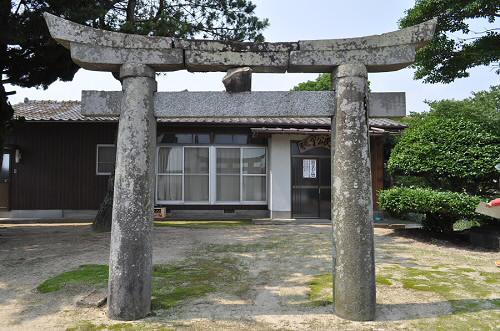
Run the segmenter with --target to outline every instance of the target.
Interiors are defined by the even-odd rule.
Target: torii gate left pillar
[[[109,316],[114,319],[131,320],[142,318],[150,312],[151,306],[152,284],[152,218],[154,205],[154,159],[156,143],[156,119],[154,115],[154,94],[157,88],[154,70],[147,65],[134,63],[124,63],[119,70],[122,81],[123,93],[119,123],[117,145],[112,223],[110,261],[110,275],[108,293]]]

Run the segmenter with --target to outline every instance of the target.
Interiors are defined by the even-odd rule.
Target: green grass
[[[376,283],[380,285],[385,285],[389,286],[393,285],[392,281],[388,278],[383,276],[377,275],[376,278]]]
[[[180,302],[185,299],[201,297],[209,293],[219,291],[240,296],[245,295],[249,288],[247,284],[248,280],[246,267],[240,264],[238,259],[224,257],[226,258],[208,259],[190,259],[174,265],[155,265],[153,273],[153,309],[167,309],[175,306]]]
[[[38,291],[42,293],[48,293],[57,291],[68,285],[86,285],[99,287],[106,286],[108,279],[108,275],[109,269],[107,265],[80,265],[77,269],[66,272],[45,281],[37,287]]]
[[[209,293],[220,291],[239,296],[244,296],[249,290],[248,269],[235,258],[196,258],[186,259],[174,264],[155,265],[153,271],[153,286],[152,309],[169,309],[188,299],[202,297]],[[108,279],[108,265],[86,265],[58,275],[43,282],[37,289],[42,293],[48,293],[58,291],[68,286],[86,285],[100,287],[106,286]]]
[[[310,283],[309,299],[312,304],[316,306],[322,306],[329,305],[333,303],[333,277],[332,273],[328,273],[315,276]]]
[[[416,321],[414,327],[418,329],[447,330],[455,329],[482,330],[490,330],[495,320],[500,320],[500,300],[498,296],[498,287],[500,283],[500,273],[479,271],[472,268],[454,268],[450,266],[435,266],[428,268],[403,267],[398,265],[392,265],[381,268],[381,274],[392,282],[401,284],[404,289],[415,291],[431,292],[440,296],[448,302],[452,309],[452,314],[429,320]]]
[[[66,329],[66,331],[101,331],[105,330],[112,331],[172,331],[175,329],[161,326],[157,326],[149,324],[139,323],[141,324],[123,323],[112,324],[108,325],[102,324],[97,325],[89,321],[82,321],[74,326]]]
[[[228,228],[252,225],[251,220],[174,220],[167,221],[154,221],[154,225],[158,227],[170,227],[193,228],[200,229],[223,228]]]
[[[312,304],[318,306],[323,306],[328,305],[333,303],[333,289],[334,284],[333,277],[332,273],[328,273],[315,276],[309,284],[309,299]],[[393,284],[390,279],[382,276],[377,276],[376,279],[377,284],[381,285],[385,285],[389,286]]]

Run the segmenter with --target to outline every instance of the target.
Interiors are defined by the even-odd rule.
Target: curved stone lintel
[[[172,71],[184,69],[184,55],[183,50],[177,49],[164,49],[160,48],[156,49],[138,48],[124,48],[100,46],[71,42],[70,44],[71,56],[73,61],[83,68],[90,70],[118,72],[122,64],[127,63],[139,63],[148,65],[158,72],[165,71]]]
[[[367,68],[368,72],[382,72],[395,71],[404,68],[413,63],[415,59],[416,45],[408,44],[410,45],[397,45],[389,47],[379,47],[351,50],[292,51],[290,57],[288,72],[303,72],[316,73],[331,72],[339,65],[347,63],[363,63]]]
[[[437,21],[434,19],[409,28],[383,34],[357,38],[290,42],[262,43],[204,40],[187,40],[127,34],[96,29],[75,23],[45,12],[44,16],[53,38],[65,47],[70,49],[75,62],[86,69],[104,71],[116,71],[123,62],[137,62],[149,65],[156,71],[172,71],[184,69],[195,72],[226,71],[234,67],[248,66],[255,72],[330,72],[342,63],[360,62],[366,65],[369,72],[379,72],[399,70],[413,63],[416,50],[432,39]]]
[[[437,17],[420,24],[399,30],[381,34],[362,37],[339,39],[311,40],[299,41],[299,49],[302,51],[333,51],[354,50],[402,45],[415,45],[417,49],[422,47],[433,38],[437,22]]]

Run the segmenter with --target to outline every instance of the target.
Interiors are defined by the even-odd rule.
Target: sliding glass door
[[[156,199],[158,204],[267,204],[267,156],[265,147],[219,146],[159,146],[157,154],[157,168]]]

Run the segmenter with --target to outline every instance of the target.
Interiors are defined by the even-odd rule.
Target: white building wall
[[[277,134],[271,136],[269,140],[269,158],[270,162],[269,181],[269,203],[270,217],[274,219],[281,218],[291,218],[291,147],[290,142],[293,140],[300,140],[304,138],[304,136],[298,135],[285,135]]]

